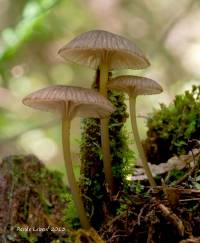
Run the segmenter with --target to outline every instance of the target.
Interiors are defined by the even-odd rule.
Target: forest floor
[[[130,243],[161,243],[200,243],[200,172],[199,168],[200,156],[200,149],[194,149],[187,154],[179,157],[175,156],[171,158],[165,163],[158,165],[151,165],[151,169],[153,173],[158,175],[157,179],[159,186],[153,188],[145,185],[146,176],[142,175],[140,167],[138,170],[138,174],[133,177],[134,181],[140,179],[140,182],[136,188],[133,188],[134,192],[125,193],[123,192],[119,192],[115,200],[118,200],[123,206],[123,211],[102,227],[99,234],[109,243],[119,243],[123,242]]]
[[[70,229],[63,216],[66,213],[65,208],[69,201],[65,195],[70,192],[66,190],[59,175],[48,171],[36,157],[32,156],[10,156],[3,161],[0,166],[0,242],[51,242],[102,243],[100,242],[117,243],[179,243],[200,243],[200,185],[199,162],[199,156],[196,157],[196,163],[190,164],[181,170],[171,173],[165,173],[165,180],[157,178],[161,185],[153,188],[147,186],[147,181],[143,180],[135,187],[130,189],[128,193],[121,191],[111,199],[118,202],[121,205],[115,216],[109,218],[107,222],[97,232],[93,230],[89,231],[79,230],[78,231]],[[39,225],[41,230],[32,232],[19,229],[30,227],[37,229]]]

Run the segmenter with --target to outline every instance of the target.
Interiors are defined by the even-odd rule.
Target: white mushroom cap
[[[126,76],[119,76],[110,80],[107,85],[108,89],[126,92],[127,93],[130,95],[131,94],[136,96],[139,95],[145,95],[158,94],[162,92],[163,92],[163,90],[161,86],[155,81],[151,79],[144,77],[128,75],[124,75]]]
[[[115,110],[112,104],[104,97],[97,92],[93,90],[79,87],[66,86],[62,85],[55,85],[48,87],[44,88],[30,94],[23,99],[23,103],[28,106],[41,110],[49,111],[58,113],[62,115],[67,115],[72,120],[75,116],[86,117],[104,118],[109,116]]]
[[[96,70],[102,62],[106,62],[109,66],[109,70],[116,69],[140,69],[145,68],[150,65],[148,61],[141,50],[137,48],[134,44],[127,39],[118,35],[106,31],[100,30],[94,30],[87,32],[83,33],[76,37],[62,48],[60,49],[58,53],[67,60],[76,63],[87,66]]]

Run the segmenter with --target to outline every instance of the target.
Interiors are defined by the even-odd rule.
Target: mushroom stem
[[[72,195],[77,211],[80,221],[82,228],[87,229],[91,228],[85,211],[83,202],[80,194],[80,190],[76,182],[75,176],[74,176],[71,158],[70,147],[70,121],[67,117],[63,117],[62,122],[62,136],[63,152],[65,164],[68,180]]]
[[[108,185],[112,193],[114,191],[114,187],[113,180],[111,162],[110,146],[109,139],[109,118],[104,118],[100,120],[101,128],[101,138],[103,157],[103,161],[105,177],[106,182]],[[106,63],[102,63],[99,68],[100,70],[100,94],[104,95],[103,96],[107,97],[107,91],[108,71],[108,66]]]
[[[107,97],[107,90],[108,74],[108,65],[106,63],[102,63],[102,65],[101,63],[99,68],[100,72],[100,92],[103,96]]]
[[[129,99],[130,101],[130,111],[131,123],[134,136],[136,145],[138,150],[139,155],[142,161],[143,167],[147,176],[148,179],[151,186],[156,186],[156,184],[151,172],[151,171],[148,165],[144,150],[143,149],[142,144],[141,144],[138,130],[137,126],[136,115],[136,96],[134,95],[130,95]]]

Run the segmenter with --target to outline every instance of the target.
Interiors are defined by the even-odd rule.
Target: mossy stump
[[[51,172],[45,168],[45,167],[34,155],[29,155],[25,156],[10,156],[4,159],[0,165],[0,242],[51,242],[58,239],[65,239],[69,237],[67,233],[68,229],[64,221],[64,209],[66,209],[68,202],[66,198],[67,188],[63,184],[61,175],[57,172]]]
[[[181,155],[188,154],[189,151],[196,146],[199,146],[200,130],[200,86],[196,86],[194,85],[191,91],[185,91],[184,94],[178,95],[177,94],[172,104],[167,105],[163,104],[160,105],[160,109],[155,110],[149,117],[147,121],[147,138],[143,141],[143,145],[149,162],[157,164],[165,162],[170,158],[175,155]]]
[[[111,200],[110,199],[109,192],[105,186],[105,177],[103,171],[103,157],[101,148],[101,144],[100,123],[99,119],[83,119],[82,124],[81,153],[81,173],[80,186],[84,197],[86,209],[90,215],[92,226],[96,228],[100,227],[101,223],[114,213],[116,209],[116,205],[110,204]],[[124,125],[128,115],[126,111],[125,96],[121,93],[108,91],[108,99],[112,102],[116,109],[114,113],[111,116],[109,123],[109,133],[110,145],[112,160],[112,171],[114,179],[115,194],[124,188],[124,179],[126,175],[126,171],[130,157],[133,157],[133,154],[130,150],[128,144],[128,137],[124,129]],[[99,71],[97,70],[96,79],[92,88],[99,89]]]

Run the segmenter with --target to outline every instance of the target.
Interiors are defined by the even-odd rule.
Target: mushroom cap
[[[146,58],[141,50],[137,48],[134,44],[127,39],[123,37],[106,31],[100,30],[94,30],[87,32],[83,33],[76,37],[59,50],[58,53],[64,58],[69,61],[90,67],[90,68],[97,69],[102,62],[108,62],[109,70],[116,69],[140,69],[145,68],[150,65],[149,61]]]
[[[59,114],[63,116],[66,115],[72,120],[75,116],[86,117],[104,118],[107,117],[115,110],[113,106],[105,97],[101,95],[96,91],[89,89],[78,87],[59,85],[54,85],[39,90],[32,93],[25,97],[22,102],[26,105],[36,109],[54,112]]]
[[[163,92],[163,90],[161,86],[155,81],[151,79],[144,77],[128,75],[124,75],[126,76],[119,76],[110,80],[107,85],[108,89],[114,89],[112,90],[122,91],[127,93],[130,95],[136,95],[134,96],[141,95],[145,95],[158,94],[162,92]]]

